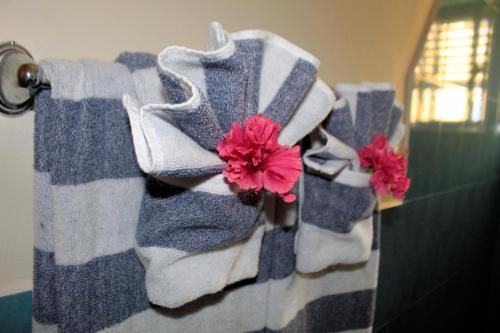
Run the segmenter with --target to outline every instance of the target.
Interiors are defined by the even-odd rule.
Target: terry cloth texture
[[[374,224],[373,217],[376,199],[369,182],[371,176],[362,169],[355,149],[360,148],[371,142],[374,135],[383,134],[388,136],[392,145],[396,146],[404,133],[404,127],[400,122],[402,110],[399,104],[394,102],[394,88],[389,84],[364,83],[360,85],[339,85],[334,88],[342,97],[336,101],[331,114],[311,137],[311,148],[305,152],[303,159],[307,169],[300,182],[301,199],[299,203],[300,219],[296,245],[297,261],[297,269],[302,272],[316,272],[336,264],[352,264],[368,262],[372,253],[373,228]]]
[[[378,260],[377,232],[373,233],[372,252],[367,264],[339,265],[311,274],[297,273],[294,246],[298,225],[282,226],[274,222],[281,219],[273,196],[241,199],[217,179],[221,164],[213,149],[217,124],[222,132],[234,118],[226,119],[234,99],[213,97],[244,90],[241,104],[246,112],[264,112],[285,126],[279,140],[292,145],[323,120],[333,103],[333,97],[319,80],[308,77],[309,87],[298,102],[290,102],[295,96],[286,96],[283,86],[299,70],[292,65],[287,75],[272,67],[272,59],[282,59],[283,55],[266,55],[266,49],[280,51],[287,44],[295,56],[300,49],[269,33],[254,31],[228,35],[214,25],[209,54],[225,55],[185,64],[180,57],[171,63],[184,67],[170,75],[161,60],[171,52],[164,51],[158,60],[151,54],[124,53],[114,62],[46,60],[40,64],[52,85],[52,90],[42,92],[36,97],[35,130],[35,223],[33,332],[337,332],[342,331],[369,332],[372,324]],[[234,45],[232,52],[244,54],[243,60],[232,59],[220,67],[218,62],[230,59],[228,51],[218,53],[217,40]],[[303,69],[306,61],[316,69],[315,59],[305,53],[294,62]],[[175,115],[166,105],[185,105],[187,112]],[[194,106],[205,107],[205,119],[188,110]],[[156,281],[161,284],[170,283],[171,296],[155,286]],[[172,307],[188,302],[176,308],[159,307],[151,303],[159,300]],[[197,94],[200,104],[183,104]],[[148,273],[155,265],[163,278]],[[245,67],[246,74],[238,78],[236,68]],[[182,125],[184,117],[191,117],[192,126]],[[265,73],[270,73],[273,83],[264,83]],[[282,113],[282,106],[290,105],[289,115]],[[238,80],[246,80],[245,89],[237,86]],[[136,118],[141,119],[143,128],[137,127]],[[211,131],[198,131],[206,125]],[[221,84],[212,86],[212,79]],[[136,135],[145,135],[142,141]]]
[[[225,181],[221,172],[224,163],[219,158],[215,147],[234,122],[242,123],[251,116],[260,113],[271,118],[283,128],[279,141],[292,145],[305,136],[327,116],[334,101],[334,94],[325,84],[315,78],[319,61],[308,53],[278,36],[267,32],[255,30],[229,34],[216,23],[211,25],[209,36],[209,51],[199,51],[176,46],[166,48],[158,55],[158,71],[166,101],[153,102],[130,96],[124,97],[124,103],[129,113],[135,150],[141,170],[152,176],[148,182],[150,189],[144,198],[137,230],[137,252],[146,269],[146,288],[150,301],[158,305],[174,308],[192,301],[204,295],[218,292],[228,285],[257,275],[260,249],[265,229],[261,195],[239,193]]]

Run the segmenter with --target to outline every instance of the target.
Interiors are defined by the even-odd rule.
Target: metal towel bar
[[[35,95],[42,89],[50,88],[50,83],[43,74],[43,72],[29,52],[25,48],[13,41],[0,44],[0,112],[9,115],[17,115],[32,107]]]

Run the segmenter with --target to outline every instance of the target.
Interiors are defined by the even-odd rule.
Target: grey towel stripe
[[[137,70],[155,67],[157,63],[155,54],[139,52],[122,52],[115,60],[115,62],[121,63],[125,65],[131,72],[135,72]]]
[[[259,218],[260,208],[258,198],[254,195],[243,193],[239,196],[233,195],[220,195],[203,192],[196,192],[169,185],[150,177],[147,184],[148,190],[143,197],[136,237],[138,245],[143,247],[152,246],[158,246],[190,252],[204,251],[216,248],[222,245],[233,243],[246,237],[253,231]]]
[[[347,102],[341,107],[332,109],[332,112],[323,124],[326,131],[341,141],[349,146],[353,147],[355,143],[354,127],[350,109],[350,108]]]
[[[213,109],[211,107],[207,102],[203,101],[199,107],[186,110],[173,110],[169,112],[170,115],[180,129],[194,140],[201,146],[206,149],[212,151],[216,151],[216,144],[223,139],[223,134],[219,125],[219,123]]]
[[[46,324],[55,324],[59,323],[58,316],[57,293],[56,288],[56,268],[54,260],[54,253],[39,250],[39,249],[34,248],[33,285],[33,303],[32,308],[33,312],[33,316],[39,323]]]
[[[225,132],[229,130],[233,122],[241,123],[246,119],[245,104],[244,98],[247,88],[248,73],[243,55],[241,51],[237,49],[235,53],[228,58],[220,60],[203,59],[201,63],[204,69],[207,89],[207,97],[219,121],[222,131]]]
[[[78,332],[94,332],[120,322],[134,314],[150,307],[144,286],[144,268],[137,258],[135,251],[131,250],[114,255],[99,257],[84,265],[78,265],[56,266],[59,321],[59,325],[61,332],[73,333]],[[77,290],[85,290],[85,297],[81,294]]]
[[[151,175],[158,176],[162,176],[185,177],[190,177],[203,176],[214,175],[222,172],[223,168],[224,168],[224,164],[212,167],[207,167],[193,168],[183,169],[167,170],[157,173]]]
[[[358,188],[345,185],[312,174],[304,173],[304,195],[302,213],[302,220],[306,222],[331,231],[342,233],[347,233],[351,231],[355,222],[372,213],[368,209],[373,206],[375,198],[371,187],[362,187]],[[329,196],[329,200],[324,200],[325,196]]]
[[[312,64],[302,59],[298,59],[294,67],[289,75],[278,91],[264,111],[263,115],[271,118],[282,126],[286,125],[306,93],[311,86],[315,78],[317,71],[316,67]]]
[[[50,91],[46,90],[39,91],[39,93],[35,101],[36,105],[35,119],[34,144],[34,166],[35,170],[48,172],[50,169],[50,161],[49,154],[50,150],[45,147],[51,147],[51,139],[55,138],[54,132],[53,134],[51,130],[44,128],[55,122],[55,113],[50,111],[49,105],[53,103],[50,97]]]
[[[263,238],[259,262],[259,273],[255,280],[256,283],[262,283],[271,279],[283,279],[295,272],[295,256],[294,249],[295,235],[297,230],[296,226],[289,228],[283,228],[277,227],[272,230],[265,233]],[[274,255],[269,255],[271,253]]]
[[[174,79],[170,76],[160,72],[159,75],[160,80],[164,88],[164,92],[166,96],[167,101],[177,104],[185,102],[189,99],[189,92],[186,91],[186,88],[181,85],[178,80]]]
[[[245,105],[246,115],[245,113],[245,118],[252,116],[258,112],[259,88],[260,84],[260,77],[262,64],[263,48],[264,44],[262,39],[246,39],[244,40],[238,40],[234,42],[239,50],[240,49],[244,56],[247,66],[248,75],[247,84],[247,89]]]
[[[373,102],[373,97],[371,92],[357,92],[357,101],[355,127],[355,134],[356,148],[361,148],[372,141],[375,126],[374,121],[374,117],[372,108]]]
[[[107,178],[120,178],[140,176],[143,174],[137,163],[133,147],[128,118],[125,109],[119,100],[97,98],[74,101],[52,99],[47,91],[37,97],[37,113],[38,119],[43,125],[35,129],[35,140],[43,147],[38,147],[35,154],[35,167],[37,171],[51,171],[51,182],[56,185],[74,185]]]
[[[387,130],[389,122],[389,118],[391,114],[391,110],[394,104],[395,90],[374,90],[372,93],[372,107],[374,127],[374,131],[373,135],[385,134]]]
[[[144,268],[137,258],[133,249],[114,255],[98,257],[85,265],[55,265],[53,253],[39,250],[34,248],[34,281],[33,314],[36,321],[43,324],[58,324],[61,332],[73,333],[78,332],[94,332],[122,321],[134,314],[150,307],[144,288]],[[82,290],[84,295],[76,291]]]

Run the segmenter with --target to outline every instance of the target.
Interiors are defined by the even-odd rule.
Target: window
[[[433,23],[428,34],[423,53],[418,64],[415,68],[414,85],[412,90],[410,119],[411,123],[424,123],[433,121],[478,123],[484,121],[486,105],[486,88],[492,39],[492,22],[487,19],[468,19]]]

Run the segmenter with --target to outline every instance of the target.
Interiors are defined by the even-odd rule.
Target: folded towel
[[[240,192],[225,181],[221,173],[224,163],[215,152],[216,145],[234,121],[241,123],[250,116],[259,113],[271,118],[283,127],[279,141],[291,145],[297,142],[326,117],[334,101],[333,92],[316,77],[319,60],[285,40],[268,32],[254,30],[228,34],[215,22],[209,32],[209,51],[203,52],[176,46],[167,48],[158,55],[158,71],[165,99],[164,103],[152,102],[127,95],[122,99],[129,115],[137,160],[142,170],[151,176],[148,182],[148,193],[144,196],[137,232],[137,252],[146,269],[146,288],[151,302],[168,307],[177,307],[207,294],[218,292],[229,284],[257,275],[261,241],[264,231],[261,196],[246,192]]]
[[[370,175],[362,169],[355,149],[360,148],[371,142],[372,138],[378,134],[389,134],[391,144],[396,146],[404,134],[404,126],[399,122],[402,108],[394,100],[394,90],[390,84],[381,84],[365,83],[360,85],[336,85],[335,90],[343,97],[337,100],[329,117],[311,138],[311,148],[304,153],[304,164],[308,167],[300,182],[300,199],[299,206],[300,224],[296,239],[297,269],[302,272],[315,272],[337,264],[352,264],[367,261],[370,255],[373,232],[373,213],[376,203],[376,198],[370,186]]]
[[[296,332],[334,332],[351,330],[369,332],[372,325],[378,255],[377,238],[375,234],[372,254],[367,264],[339,266],[317,274],[302,274],[295,271],[294,237],[298,226],[280,228],[273,219],[272,207],[266,200],[266,229],[261,247],[258,276],[242,281],[216,294],[207,296],[175,309],[160,308],[150,304],[145,286],[145,270],[135,252],[139,216],[147,213],[145,196],[153,196],[160,202],[164,189],[172,186],[146,177],[137,164],[127,113],[120,101],[124,92],[145,103],[159,103],[165,90],[156,71],[156,57],[150,54],[123,53],[115,63],[91,61],[43,61],[42,68],[48,75],[53,87],[36,96],[35,159],[36,201],[33,312],[33,332],[247,332],[251,331]],[[306,113],[309,98],[307,94],[296,111]],[[202,273],[195,269],[175,277],[179,279]],[[248,265],[240,255],[237,265]],[[265,195],[274,202],[275,196]],[[145,182],[151,192],[146,193]]]

